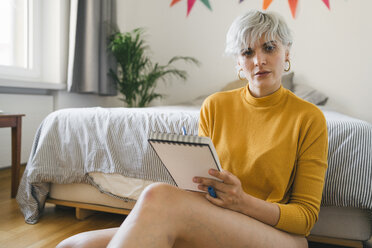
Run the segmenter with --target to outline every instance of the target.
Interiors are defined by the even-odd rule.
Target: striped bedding
[[[322,205],[327,206],[354,207],[372,210],[372,124],[367,122],[349,117],[336,112],[323,109],[323,112],[326,118],[329,138],[328,157],[328,168],[326,174],[325,184],[323,192]]]
[[[66,184],[71,183],[86,183],[96,186],[102,191],[93,181],[88,174],[92,172],[115,173],[128,177],[138,178],[153,181],[160,181],[172,184],[174,183],[149,145],[147,139],[151,132],[161,132],[181,134],[183,125],[189,135],[197,135],[197,130],[200,106],[168,106],[137,109],[133,108],[92,108],[59,110],[47,116],[38,129],[28,163],[20,184],[17,200],[26,222],[32,224],[37,222],[42,210],[49,191],[50,183]],[[329,136],[329,166],[326,176],[322,205],[327,206],[354,207],[372,210],[372,125],[368,123],[331,111],[323,110],[326,117]]]

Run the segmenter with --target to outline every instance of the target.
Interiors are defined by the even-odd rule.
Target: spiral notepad
[[[148,141],[153,148],[160,159],[179,188],[194,191],[202,191],[197,188],[197,184],[192,181],[193,177],[196,176],[211,178],[216,179],[208,174],[208,170],[212,168],[220,171],[222,170],[220,164],[215,148],[210,138],[206,137],[192,136],[172,134],[162,133],[152,133]]]

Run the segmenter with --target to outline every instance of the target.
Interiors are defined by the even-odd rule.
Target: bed
[[[42,212],[45,202],[75,207],[77,218],[85,218],[93,210],[125,214],[129,213],[142,190],[148,185],[157,181],[175,184],[146,140],[151,132],[164,132],[181,134],[183,125],[189,135],[197,135],[200,104],[184,106],[170,106],[142,108],[83,108],[58,110],[46,117],[37,131],[30,156],[18,190],[17,200],[27,223],[36,224]],[[355,247],[371,247],[372,221],[372,124],[320,107],[326,116],[329,139],[329,166],[327,171],[319,219],[311,233],[309,240]]]

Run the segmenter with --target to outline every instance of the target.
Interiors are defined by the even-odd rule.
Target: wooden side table
[[[5,127],[11,127],[12,139],[12,154],[11,177],[11,198],[14,198],[16,196],[19,184],[20,179],[21,147],[21,143],[22,121],[22,117],[26,115],[22,114],[14,114],[0,113],[0,128]]]

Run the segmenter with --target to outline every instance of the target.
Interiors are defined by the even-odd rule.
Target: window
[[[28,79],[39,76],[39,65],[37,58],[32,55],[36,54],[38,46],[36,41],[39,31],[38,32],[37,0],[1,0],[0,3],[0,77],[5,78],[20,78],[27,77]]]
[[[28,14],[28,0],[2,0],[0,4],[0,65],[7,66],[12,66],[19,67],[28,68],[28,30],[27,26]]]
[[[9,91],[9,88],[22,88],[27,89],[31,88],[46,89],[64,89],[66,85],[67,60],[69,16],[69,1],[31,0],[0,0],[0,92]]]

